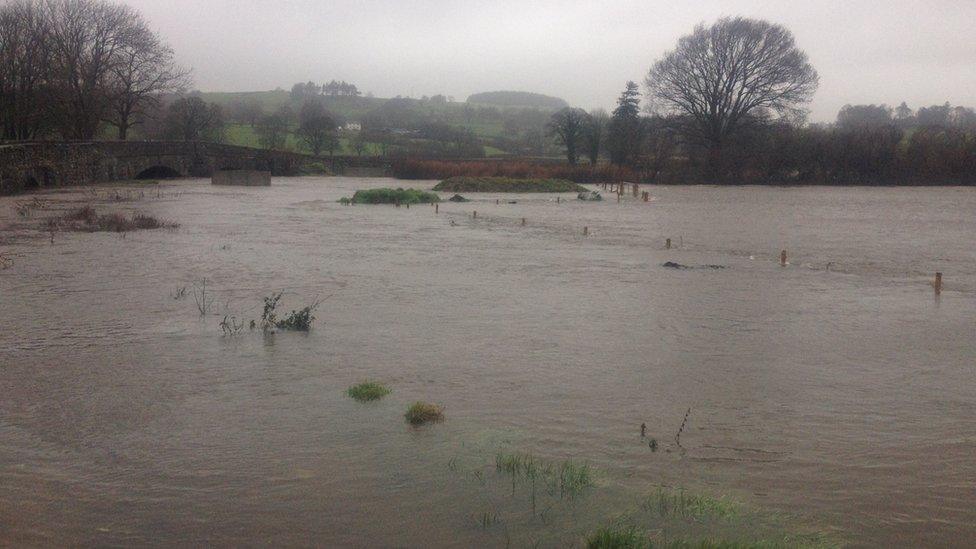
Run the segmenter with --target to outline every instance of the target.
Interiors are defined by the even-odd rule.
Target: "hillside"
[[[474,94],[468,97],[467,103],[500,107],[533,108],[551,110],[558,110],[570,106],[564,99],[531,92],[511,91],[494,91]]]
[[[565,104],[561,99],[523,92],[493,92],[479,95],[500,104],[449,101],[444,95],[418,98],[381,98],[347,95],[315,95],[326,109],[334,115],[339,125],[360,124],[364,131],[360,132],[355,128],[341,132],[339,154],[354,154],[353,143],[360,133],[365,135],[365,153],[436,157],[460,156],[469,157],[504,155],[545,156],[561,153],[545,135],[545,127],[554,109]],[[306,100],[282,89],[268,91],[246,92],[201,92],[200,98],[223,107],[226,122],[225,137],[229,143],[250,146],[260,146],[259,130],[261,117],[285,108],[290,120],[290,129],[284,145],[288,150],[299,150],[302,146],[295,132],[298,124],[297,115]]]

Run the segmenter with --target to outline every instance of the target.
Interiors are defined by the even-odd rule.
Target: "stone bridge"
[[[119,141],[98,142],[25,142],[0,145],[0,194],[10,194],[40,188],[134,179],[152,179],[182,177],[208,177],[216,170],[241,169],[269,171],[276,176],[300,175],[304,169],[317,162],[337,174],[358,169],[373,170],[371,174],[388,175],[389,167],[385,160],[373,157],[317,157],[296,153],[201,142]]]

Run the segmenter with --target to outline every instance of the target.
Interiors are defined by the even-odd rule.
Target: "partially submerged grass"
[[[644,500],[642,506],[645,510],[656,512],[661,518],[679,518],[699,520],[714,519],[731,519],[739,514],[741,505],[736,502],[726,498],[714,498],[706,495],[686,492],[685,488],[673,489],[658,488],[656,492]]]
[[[411,405],[405,414],[406,420],[413,425],[422,425],[427,423],[444,421],[443,407],[434,404],[418,401]]]
[[[562,498],[574,498],[580,495],[589,487],[593,485],[593,479],[592,468],[587,464],[582,464],[569,460],[557,464],[540,459],[526,453],[499,452],[495,459],[496,470],[511,475],[513,496],[518,482],[524,482],[531,485],[534,508],[537,482],[545,486],[550,494]]]
[[[612,524],[598,529],[586,539],[586,548],[591,549],[651,549],[653,544],[645,532],[633,525],[628,526],[617,524]]]
[[[441,201],[437,194],[416,189],[390,188],[379,188],[377,189],[369,189],[356,191],[352,198],[343,198],[339,201],[344,204],[352,203],[361,204],[404,204],[435,203]]]
[[[374,401],[380,399],[389,394],[391,390],[382,384],[368,381],[365,381],[349,388],[347,391],[348,396],[360,402]]]
[[[47,219],[47,227],[49,231],[61,230],[87,232],[129,232],[137,230],[150,230],[164,228],[177,228],[178,224],[159,220],[154,217],[142,214],[135,214],[130,217],[122,213],[99,215],[93,206],[88,205],[70,210],[60,216]]]
[[[434,187],[434,191],[447,192],[487,192],[538,193],[585,192],[587,188],[567,180],[557,179],[486,177],[455,176],[445,180]]]
[[[474,487],[481,499],[470,515],[485,531],[485,546],[581,546],[600,548],[638,548],[719,549],[800,547],[825,549],[839,546],[824,534],[806,528],[799,518],[771,512],[721,496],[714,496],[680,488],[625,486],[610,481],[609,473],[602,473],[583,462],[550,460],[508,449],[509,441],[503,441],[502,449],[494,453],[494,468],[479,453],[467,466],[457,454],[448,463],[449,469],[477,482]]]

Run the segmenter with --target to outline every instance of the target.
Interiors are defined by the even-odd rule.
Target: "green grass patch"
[[[406,420],[413,425],[422,425],[428,423],[444,421],[443,407],[433,404],[419,401],[411,405],[405,414]]]
[[[583,192],[588,190],[584,187],[567,180],[551,179],[456,176],[445,180],[434,187],[434,191],[447,192],[500,192],[523,193],[544,193]]]
[[[348,396],[358,401],[363,402],[378,400],[391,393],[391,390],[382,384],[375,382],[365,381],[349,388],[347,391]]]
[[[586,547],[589,549],[651,549],[653,545],[645,532],[635,526],[628,526],[616,524],[602,527],[597,530],[586,539]]]
[[[430,203],[440,202],[440,198],[437,194],[425,191],[415,189],[391,188],[379,188],[377,189],[359,190],[354,194],[352,198],[344,198],[339,201],[344,204],[352,203],[361,204],[407,204]]]
[[[656,492],[646,498],[642,504],[645,510],[656,512],[661,518],[678,518],[699,520],[714,519],[734,519],[740,512],[740,504],[726,498],[714,498],[706,495],[688,492],[682,488],[676,489],[659,488]]]

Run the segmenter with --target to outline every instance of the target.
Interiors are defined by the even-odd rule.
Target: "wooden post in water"
[[[940,295],[942,290],[942,283],[943,273],[937,271],[935,275],[934,289],[936,295]]]
[[[410,207],[410,203],[406,203],[406,209],[409,209]]]
[[[557,204],[561,203],[561,197],[558,197],[557,195]]]
[[[521,225],[524,226],[526,225],[526,218],[523,217],[521,220]]]
[[[588,236],[589,232],[588,231],[588,227],[585,226],[583,232],[583,236]]]
[[[782,250],[780,258],[781,266],[784,267],[787,265],[787,250]]]
[[[476,219],[477,219],[477,213],[476,209],[473,213],[473,218]]]
[[[672,241],[669,237],[667,240],[666,238],[666,249],[669,250],[672,248]]]
[[[435,214],[439,214],[439,204],[435,204]]]
[[[499,199],[496,199],[496,205],[499,205],[500,202]]]
[[[634,183],[632,193],[634,198],[638,198],[639,189],[639,185],[636,183]]]

